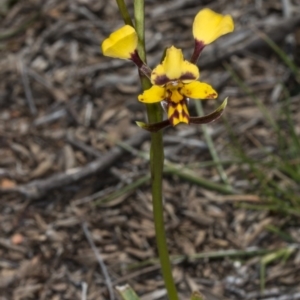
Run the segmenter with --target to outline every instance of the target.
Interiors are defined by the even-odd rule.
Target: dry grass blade
[[[109,298],[110,300],[114,300],[115,298],[113,290],[112,282],[100,253],[95,245],[91,235],[88,229],[87,223],[85,222],[82,223],[82,228],[85,235],[96,257],[103,275],[105,279],[105,281],[109,294]]]

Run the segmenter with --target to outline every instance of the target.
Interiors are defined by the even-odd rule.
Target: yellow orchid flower
[[[170,123],[174,126],[180,123],[184,123],[189,124],[190,120],[187,105],[187,101],[189,98],[202,99],[215,99],[217,96],[217,92],[208,84],[197,81],[200,74],[197,66],[183,59],[182,49],[178,49],[173,46],[167,49],[164,61],[153,70],[151,74],[151,81],[153,85],[150,89],[146,90],[143,94],[138,96],[138,101],[145,103],[154,103],[162,101],[166,101],[167,112]]]
[[[206,45],[211,43],[221,36],[228,33],[232,32],[234,29],[234,24],[231,16],[227,15],[224,16],[213,11],[207,8],[200,11],[196,16],[194,20],[193,27],[193,34],[195,39],[202,42]]]
[[[194,20],[193,25],[193,34],[195,41],[195,45],[194,52],[191,59],[191,62],[196,63],[199,57],[201,52],[205,46],[210,44],[214,41],[221,36],[231,32],[234,30],[234,23],[232,17],[228,15],[224,16],[215,12],[208,8],[205,8],[198,12]]]
[[[128,25],[125,25],[111,34],[108,38],[104,40],[101,47],[103,55],[115,58],[123,59],[127,59],[133,61],[141,71],[149,78],[151,71],[149,67],[142,61],[139,55],[137,50],[138,40],[137,34],[134,28]]]

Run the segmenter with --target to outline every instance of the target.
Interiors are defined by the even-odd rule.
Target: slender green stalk
[[[207,129],[207,125],[203,124],[201,127],[203,131],[204,136],[208,147],[212,158],[215,163],[216,163],[216,167],[220,176],[223,181],[228,187],[230,190],[231,188],[230,183],[229,183],[227,175],[224,170],[219,158],[212,139]],[[201,101],[197,101],[195,102],[196,106],[196,109],[199,116],[203,116],[204,114],[202,105]]]
[[[125,3],[124,0],[116,0],[119,10],[123,18],[125,24],[129,25],[133,27],[134,27],[128,11]]]
[[[164,225],[163,208],[162,186],[164,157],[162,131],[155,133],[151,133],[151,140],[150,161],[152,184],[152,193],[153,211],[156,235],[156,240],[161,266],[163,276],[169,299],[172,300],[178,300],[177,290],[172,275],[171,263],[170,261],[166,239],[166,234]],[[134,4],[135,26],[138,37],[139,44],[138,45],[138,51],[141,58],[146,63],[144,31],[144,0],[135,0]],[[150,123],[162,121],[162,112],[159,104],[148,104],[147,109],[148,120]],[[151,84],[148,78],[140,74],[143,90],[151,88]]]

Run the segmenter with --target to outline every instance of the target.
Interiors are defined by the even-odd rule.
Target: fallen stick
[[[10,29],[0,32],[0,41],[8,39],[13,37],[23,32],[31,25],[40,17],[40,12],[36,12],[38,13],[35,13],[31,16],[23,23],[19,26],[15,28]]]
[[[8,193],[15,192],[20,194],[31,200],[38,199],[46,195],[50,191],[54,189],[69,185],[90,176],[94,175],[107,169],[111,166],[127,152],[119,146],[115,146],[100,158],[92,162],[91,162],[80,168],[75,169],[72,173],[61,172],[53,175],[45,179],[41,179],[32,181],[26,184],[21,185],[11,188],[0,188],[0,193]],[[129,139],[126,143],[133,147],[137,147],[150,137],[149,133],[144,131],[140,131]]]
[[[101,270],[103,276],[105,280],[105,283],[107,287],[109,295],[109,299],[112,300],[116,299],[115,298],[113,290],[112,282],[110,277],[106,266],[100,253],[93,240],[93,238],[88,228],[88,226],[86,222],[83,222],[82,224],[82,228],[88,242],[93,251]]]

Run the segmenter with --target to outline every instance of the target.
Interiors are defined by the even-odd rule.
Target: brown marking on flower
[[[196,64],[197,61],[201,53],[205,46],[204,42],[199,40],[195,39],[195,42],[194,51],[191,58],[190,62],[194,64]]]
[[[174,125],[175,121],[174,118],[175,120],[175,116],[173,113],[173,115],[169,117],[170,124],[173,126],[175,126],[175,123]]]
[[[187,73],[183,73],[180,77],[179,79],[182,80],[195,80],[198,78],[196,77],[195,77],[193,73],[189,72],[185,72]]]
[[[162,86],[166,84],[171,81],[166,75],[156,75],[155,71],[154,73],[153,71],[151,77],[155,77],[154,84],[160,86]]]
[[[131,60],[136,64],[138,68],[141,68],[144,64],[144,63],[141,59],[136,49],[134,52],[130,54],[131,56]]]
[[[186,90],[185,94],[186,96],[190,96],[191,95],[191,91],[190,90]]]
[[[177,103],[172,102],[168,102],[168,108],[172,107],[174,110],[174,111],[169,117],[170,123],[174,126],[178,124],[175,124],[175,119],[180,120],[180,122],[186,123],[189,124],[190,122],[190,118],[189,114],[185,111],[185,108],[187,108],[186,104],[187,104],[186,98],[183,99],[183,100]],[[182,109],[178,110],[181,105]]]
[[[213,93],[208,95],[207,94],[206,99],[214,99],[218,96],[217,95],[216,93]]]
[[[165,97],[166,101],[171,102],[171,100],[172,92],[170,90],[166,89],[165,91],[166,95]]]
[[[183,109],[182,114],[183,118],[186,118],[187,120],[187,124],[191,123],[190,122],[190,117],[188,113],[186,113]]]
[[[172,101],[168,101],[168,106],[172,106],[175,110],[176,108],[179,103],[176,103]],[[169,98],[166,99],[169,100]]]
[[[130,60],[132,60],[136,65],[139,69],[139,71],[143,73],[144,75],[150,79],[152,70],[143,62],[138,53],[136,49],[134,52],[130,54]]]

